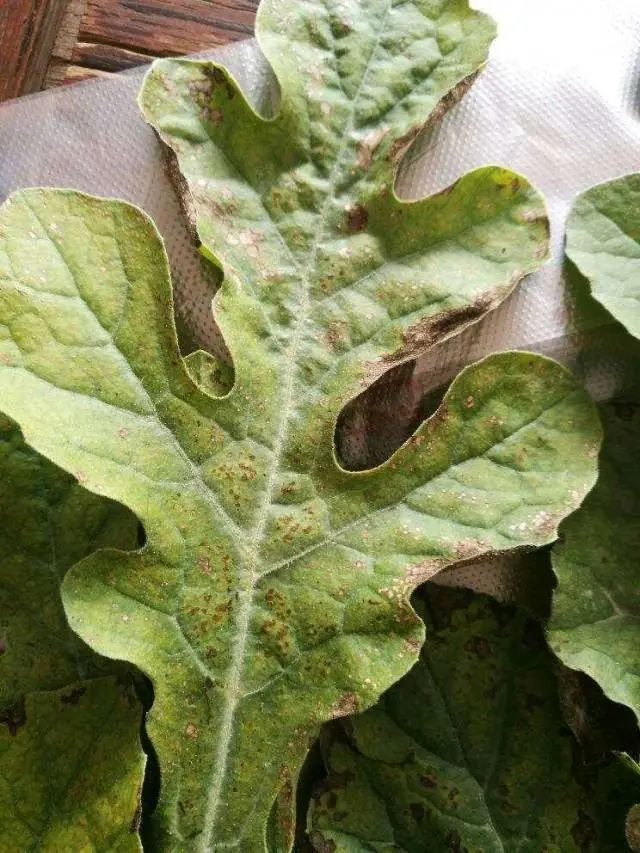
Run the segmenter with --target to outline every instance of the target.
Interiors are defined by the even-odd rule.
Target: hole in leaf
[[[346,405],[339,416],[334,439],[339,462],[347,470],[354,471],[365,470],[382,464],[412,435],[422,422],[436,411],[446,390],[445,385],[425,393],[422,382],[415,377],[415,361],[410,361],[394,367]]]

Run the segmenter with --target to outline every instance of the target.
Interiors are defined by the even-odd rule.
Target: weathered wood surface
[[[153,57],[189,53],[251,36],[258,0],[0,0],[0,100],[41,88],[112,73],[150,61]]]
[[[38,90],[42,87],[66,5],[66,0],[0,0],[0,101]]]

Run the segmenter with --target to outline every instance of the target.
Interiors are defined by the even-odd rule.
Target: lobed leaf
[[[137,829],[144,760],[138,737],[142,710],[125,678],[124,669],[98,656],[69,629],[62,606],[60,586],[68,567],[104,545],[130,549],[136,545],[137,521],[124,508],[94,496],[25,445],[16,425],[0,416],[0,686],[0,820],[3,850],[75,850],[86,849],[141,850]]]
[[[146,113],[175,152],[186,182],[183,195],[205,254],[223,264],[225,277],[213,307],[234,361],[232,390],[204,354],[191,359],[188,374],[176,344],[167,260],[158,234],[145,215],[128,204],[62,191],[31,190],[16,194],[0,211],[0,390],[5,410],[20,423],[30,444],[77,477],[89,489],[128,505],[145,525],[146,546],[134,554],[105,550],[77,565],[64,582],[65,609],[74,628],[97,652],[134,663],[152,678],[156,695],[147,728],[159,758],[162,784],[152,841],[159,850],[289,848],[296,775],[320,723],[368,707],[413,664],[424,632],[408,600],[413,587],[448,565],[487,553],[553,542],[558,522],[578,504],[593,482],[600,432],[594,407],[572,377],[552,361],[523,352],[493,356],[460,374],[437,411],[393,457],[373,470],[345,471],[336,459],[333,434],[341,409],[378,377],[482,317],[543,261],[547,248],[547,224],[541,199],[523,179],[501,168],[481,168],[434,198],[404,202],[393,192],[397,164],[421,125],[442,110],[485,59],[494,25],[459,0],[347,3],[268,1],[259,8],[258,37],[280,80],[281,104],[275,119],[257,116],[226,71],[210,63],[163,61],[153,67],[140,98]]]
[[[370,710],[354,717],[325,741],[325,755],[329,776],[317,789],[309,814],[309,832],[314,848],[321,853],[371,853],[378,850],[417,853],[427,850],[509,853],[517,851],[620,851],[625,848],[625,815],[640,793],[640,773],[631,760],[621,756],[602,768],[582,766],[574,743],[560,713],[552,661],[536,626],[522,613],[477,595],[439,590],[428,584],[423,593],[427,640],[417,665]]]
[[[411,665],[422,640],[422,628],[407,599],[415,585],[451,563],[490,552],[553,541],[557,524],[582,497],[593,479],[600,431],[593,405],[569,373],[552,361],[525,353],[495,355],[462,373],[436,413],[389,462],[368,472],[345,472],[335,462],[332,446],[334,417],[324,417],[332,399],[322,395],[312,417],[296,409],[275,465],[267,411],[275,406],[268,389],[250,394],[238,377],[230,395],[215,400],[191,382],[180,359],[172,327],[169,282],[162,245],[148,220],[131,206],[66,192],[29,191],[16,195],[2,210],[4,277],[1,288],[0,319],[6,329],[0,383],[4,407],[23,424],[29,442],[80,478],[87,488],[125,502],[144,522],[148,542],[140,552],[103,551],[81,562],[64,580],[65,605],[74,628],[100,653],[134,662],[153,679],[156,697],[148,728],[161,762],[164,800],[158,815],[160,844],[200,844],[204,826],[211,843],[213,814],[220,808],[219,838],[232,839],[244,827],[243,843],[260,850],[271,804],[288,777],[292,784],[315,727],[326,719],[368,706]],[[236,365],[254,342],[251,326]],[[24,235],[37,228],[37,249]],[[94,269],[104,269],[101,287],[95,284]]]

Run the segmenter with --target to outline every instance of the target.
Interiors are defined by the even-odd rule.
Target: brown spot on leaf
[[[235,97],[235,89],[224,72],[220,68],[204,66],[203,71],[204,75],[212,82],[212,89],[219,86],[223,86],[225,87],[228,99],[231,100]]]
[[[18,730],[26,723],[26,713],[23,701],[19,701],[3,710],[0,714],[0,723],[8,727],[11,736],[16,736]]]
[[[403,334],[404,344],[393,352],[382,356],[379,360],[369,363],[368,383],[377,379],[388,370],[390,364],[396,364],[421,356],[435,345],[460,332],[478,320],[498,304],[507,294],[509,286],[495,288],[479,296],[473,303],[446,311],[436,315],[422,318],[407,329]],[[523,276],[522,271],[516,271],[512,277],[510,285],[515,285]]]
[[[140,829],[142,813],[142,807],[141,798],[142,792],[141,788],[139,788],[136,800],[137,802],[135,810],[132,819],[130,823],[129,829],[131,833],[137,833]]]
[[[346,693],[331,706],[331,714],[332,718],[338,718],[358,712],[358,703],[356,695],[350,692],[351,693]]]
[[[415,653],[419,653],[422,647],[422,641],[416,637],[410,637],[405,638],[404,643],[406,647],[410,652]]]
[[[396,139],[389,148],[388,157],[393,164],[398,164],[407,150],[426,125],[418,124],[412,127],[404,134]]]
[[[433,557],[411,566],[406,571],[406,580],[411,588],[432,578],[448,565],[451,561],[444,557]],[[407,589],[407,593],[411,590]]]
[[[357,157],[360,167],[365,171],[369,169],[373,161],[374,156],[383,139],[387,134],[390,128],[382,128],[365,136],[360,142],[357,149]]]
[[[457,561],[473,559],[486,551],[487,547],[484,543],[471,539],[463,539],[458,542],[455,549],[456,555]]]
[[[211,575],[211,566],[210,561],[208,556],[204,555],[200,555],[197,559],[197,565],[200,570],[204,575],[209,576]]]
[[[368,212],[361,204],[356,204],[347,208],[346,215],[346,231],[351,234],[359,232],[364,230],[368,223]]]
[[[186,221],[187,229],[192,240],[196,246],[200,246],[200,241],[197,231],[197,217],[194,200],[186,180],[181,172],[177,157],[174,151],[159,138],[164,151],[167,175],[175,190],[179,203],[181,209]]]
[[[475,636],[466,642],[464,647],[466,651],[477,656],[480,660],[484,660],[491,655],[491,646],[485,637]]]
[[[80,699],[86,692],[86,687],[77,687],[72,690],[67,694],[61,695],[60,700],[63,704],[68,705],[77,705]]]
[[[196,725],[192,723],[188,723],[185,727],[185,732],[188,737],[192,738],[196,738],[198,735],[198,729]]]
[[[437,788],[437,780],[435,776],[431,774],[426,774],[421,776],[420,777],[420,784],[425,788],[429,790]]]
[[[329,326],[325,334],[325,339],[328,345],[333,349],[346,342],[348,337],[347,332],[347,325],[345,321],[333,321]]]
[[[277,819],[280,830],[280,834],[281,838],[286,839],[292,838],[295,830],[294,813],[292,808],[294,801],[294,789],[289,775],[284,767],[281,767],[279,774],[282,784],[276,803]]]
[[[325,839],[319,831],[315,830],[309,836],[314,849],[318,853],[334,853],[336,846],[333,840]]]

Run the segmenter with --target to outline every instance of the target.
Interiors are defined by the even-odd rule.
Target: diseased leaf
[[[138,830],[140,792],[144,764],[139,741],[140,707],[131,690],[110,677],[77,682],[57,691],[29,693],[26,698],[23,718],[6,721],[0,728],[0,849],[7,852],[36,850],[40,853],[59,853],[63,851],[141,851]]]
[[[629,706],[640,720],[640,586],[638,582],[638,555],[640,547],[640,480],[637,462],[640,458],[640,405],[627,402],[602,405],[600,409],[605,432],[598,483],[581,508],[562,524],[562,542],[553,548],[553,567],[558,579],[548,634],[552,648],[569,668],[585,672],[597,681],[609,698]]]
[[[484,553],[552,541],[558,524],[593,482],[600,429],[592,403],[568,372],[550,360],[523,352],[493,356],[462,373],[437,411],[385,465],[367,472],[345,472],[334,463],[332,437],[336,414],[354,390],[348,382],[332,395],[298,380],[286,435],[272,431],[283,408],[272,363],[259,354],[264,342],[249,325],[234,347],[236,385],[229,396],[215,400],[191,384],[180,359],[172,329],[169,281],[162,245],[148,220],[133,207],[67,192],[29,191],[16,195],[1,211],[3,281],[0,320],[6,329],[0,385],[4,407],[23,424],[30,443],[81,478],[86,487],[127,503],[146,525],[147,545],[135,555],[106,550],[84,561],[66,577],[64,589],[67,612],[81,636],[103,654],[132,661],[152,677],[156,692],[148,729],[160,759],[164,797],[157,816],[159,843],[215,845],[240,836],[249,849],[261,849],[269,810],[279,789],[294,778],[316,724],[366,706],[410,667],[422,640],[422,628],[407,599],[414,586],[449,564]]]
[[[567,255],[590,282],[593,296],[636,337],[640,339],[640,174],[632,174],[592,188],[577,199],[567,223]]]
[[[125,672],[111,661],[100,658],[71,631],[65,618],[60,595],[61,582],[69,566],[105,545],[130,549],[136,545],[137,520],[124,508],[92,494],[25,445],[16,425],[0,416],[0,814],[1,850],[140,850],[136,821],[145,760],[138,738],[142,708],[124,681],[98,676]]]
[[[130,550],[136,546],[137,520],[128,511],[85,490],[77,482],[26,446],[18,428],[5,417],[0,416],[0,643],[0,712],[32,690],[56,690],[79,680],[114,673],[114,664],[94,652],[70,630],[63,610],[60,589],[63,578],[70,566],[102,547],[109,546]]]
[[[424,631],[408,600],[414,586],[450,564],[490,552],[551,542],[559,523],[592,485],[600,433],[594,408],[569,373],[551,361],[525,353],[496,355],[462,373],[439,409],[389,461],[372,470],[345,472],[335,458],[334,429],[343,406],[384,373],[475,321],[507,295],[523,275],[540,266],[547,249],[547,225],[541,200],[524,180],[501,168],[480,169],[435,198],[402,203],[393,192],[397,162],[419,126],[457,84],[481,66],[494,28],[463,2],[297,4],[271,1],[260,7],[258,35],[280,78],[283,102],[274,121],[256,116],[226,71],[208,63],[162,62],[151,72],[142,96],[144,108],[176,151],[190,188],[186,200],[207,255],[224,265],[225,279],[213,305],[235,365],[233,390],[216,399],[215,364],[200,353],[185,367],[176,346],[166,256],[156,231],[144,215],[129,205],[68,192],[28,191],[15,195],[0,213],[0,391],[5,409],[20,422],[30,443],[94,490],[130,506],[146,527],[147,545],[134,555],[105,551],[81,563],[64,582],[65,608],[75,630],[100,653],[133,662],[152,678],[156,695],[147,726],[161,765],[161,800],[154,818],[154,845],[163,850],[288,848],[293,827],[292,803],[297,773],[319,724],[368,706],[413,664]]]
[[[594,679],[610,699],[628,706],[640,720],[640,588],[638,584],[637,556],[640,543],[640,487],[637,462],[640,449],[640,385],[638,378],[640,347],[636,339],[640,334],[640,175],[631,175],[588,190],[577,201],[568,221],[567,253],[587,279],[593,295],[632,335],[615,323],[604,341],[607,351],[619,366],[620,388],[612,402],[600,407],[605,432],[598,483],[579,510],[562,525],[562,543],[553,548],[553,567],[558,579],[548,634],[552,648],[569,668],[584,672]],[[584,314],[591,310],[583,292],[587,283],[575,281]]]
[[[640,175],[631,175],[591,189],[578,199],[568,220],[567,253],[579,272],[569,270],[577,314],[584,328],[599,327],[596,338],[587,338],[582,358],[586,366],[615,365],[615,388],[611,402],[600,407],[605,436],[601,453],[599,480],[582,507],[561,526],[561,542],[552,550],[552,564],[558,580],[547,637],[553,650],[584,684],[586,673],[610,699],[619,704],[615,716],[607,722],[617,730],[594,738],[596,744],[630,736],[625,711],[630,708],[636,721],[640,718],[640,597],[637,580],[640,504],[636,462],[640,445],[640,385],[638,381],[640,318],[640,255],[638,217],[640,206]],[[636,805],[627,816],[627,841],[632,850],[639,849],[638,809]],[[583,708],[569,708],[569,717],[577,730],[586,726]],[[619,322],[602,328],[602,304]],[[589,284],[593,300],[586,293]]]
[[[605,768],[582,767],[573,740],[561,717],[551,659],[538,628],[522,613],[475,594],[440,590],[428,584],[423,591],[427,640],[417,665],[368,712],[351,718],[324,746],[330,776],[318,789],[309,814],[310,839],[319,853],[462,851],[469,853],[538,853],[543,850],[581,853],[586,850],[619,853],[625,848],[625,815],[640,793],[640,774],[629,758],[616,758]]]

